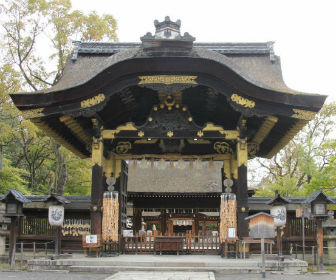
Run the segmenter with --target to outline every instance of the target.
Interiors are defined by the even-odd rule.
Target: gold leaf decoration
[[[169,131],[168,133],[167,131],[167,136],[170,137],[171,137],[175,134],[171,131]]]
[[[139,76],[140,80],[138,84],[163,84],[167,85],[176,84],[195,84],[196,86],[197,82],[194,80],[198,77],[196,76],[195,76],[175,75],[154,75],[150,76]]]
[[[105,95],[102,93],[98,95],[88,99],[81,101],[80,106],[81,104],[81,108],[86,108],[94,106],[98,104],[99,104],[105,100]]]
[[[203,131],[198,131],[197,134],[198,137],[202,137],[204,135]]]
[[[214,145],[214,149],[217,153],[222,154],[230,153],[231,152],[231,148],[229,144],[225,142],[215,142]]]
[[[231,100],[237,104],[243,107],[248,108],[254,108],[255,106],[255,102],[246,98],[240,96],[236,94],[234,94],[231,96]]]
[[[118,142],[117,146],[116,147],[116,152],[119,154],[124,154],[128,152],[132,147],[131,143],[127,141],[128,142]]]
[[[43,110],[45,109],[43,108],[39,108],[37,109],[25,110],[21,111],[22,114],[25,119],[29,119],[36,118],[43,116],[44,116]]]
[[[293,109],[294,114],[291,116],[298,119],[306,120],[310,121],[310,120],[314,119],[316,112],[304,110],[298,109]]]
[[[143,137],[144,136],[144,132],[143,131],[139,131],[138,134],[139,137]]]
[[[253,158],[257,155],[256,154],[259,150],[259,145],[256,143],[250,142],[249,144],[248,142],[248,146],[247,144],[249,158]]]

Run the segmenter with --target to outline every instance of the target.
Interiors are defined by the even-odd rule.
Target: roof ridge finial
[[[178,19],[176,22],[172,21],[169,16],[166,16],[164,20],[165,21],[160,22],[156,19],[154,22],[155,29],[155,36],[156,38],[169,39],[175,39],[180,37],[181,36],[180,34],[181,20]]]
[[[144,48],[154,48],[158,46],[162,47],[164,45],[168,46],[169,41],[175,41],[184,48],[192,48],[193,41],[196,39],[186,32],[182,37],[180,31],[181,24],[181,20],[172,21],[169,16],[166,16],[163,22],[159,22],[158,19],[154,20],[155,32],[154,36],[149,32],[144,36],[140,38],[143,43]],[[159,45],[156,43],[155,44],[152,42],[161,42]],[[162,43],[166,41],[168,43]]]

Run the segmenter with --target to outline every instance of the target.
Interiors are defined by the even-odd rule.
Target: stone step
[[[165,271],[169,272],[173,271],[202,272],[219,272],[227,274],[234,274],[238,272],[247,274],[250,273],[257,273],[261,270],[257,267],[251,267],[242,269],[241,267],[193,267],[195,266],[189,267],[171,267],[163,266],[165,267],[155,266],[151,267],[133,266],[71,266],[69,268],[69,272],[80,272],[103,273],[111,273],[119,271]]]
[[[96,258],[58,259],[54,260],[46,259],[36,259],[28,261],[28,270],[33,271],[61,270],[68,271],[102,271],[107,270],[114,271],[125,271],[134,269],[141,270],[175,270],[188,271],[192,270],[201,271],[243,271],[247,272],[260,271],[261,265],[260,259],[224,259],[207,256],[201,257],[178,257],[174,258],[168,257],[136,256],[122,256],[124,257]],[[270,260],[266,260],[266,271],[276,271],[307,272],[307,263],[299,260],[292,259],[281,262]]]

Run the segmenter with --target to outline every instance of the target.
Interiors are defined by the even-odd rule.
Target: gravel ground
[[[10,272],[0,271],[0,279],[3,280],[19,279],[26,280],[92,280],[103,280],[111,276],[113,274],[104,274],[82,273],[51,272],[28,272],[24,271],[16,272]],[[309,273],[301,275],[287,274],[278,274],[266,273],[266,279],[275,280],[336,280],[336,272],[329,272],[325,274],[315,274]],[[262,280],[261,275],[257,274],[227,274],[215,273],[216,280]]]
[[[21,272],[0,272],[0,279],[3,280],[11,280],[15,279],[18,280],[20,279],[25,280],[102,280],[107,278],[113,274],[107,274],[109,275],[104,274],[82,273],[78,273],[56,272],[25,272],[19,271]]]
[[[329,272],[321,274],[317,273],[295,274],[291,274],[287,273],[281,274],[278,273],[274,274],[270,272],[266,272],[266,279],[275,280],[336,280],[336,272]],[[216,280],[259,280],[263,279],[260,274],[243,274],[235,275],[237,274],[228,275],[217,273],[215,273]]]

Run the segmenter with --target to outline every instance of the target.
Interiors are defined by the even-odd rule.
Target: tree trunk
[[[67,180],[68,175],[67,170],[67,166],[65,161],[65,157],[64,155],[60,153],[59,155],[60,163],[59,161],[60,167],[60,171],[58,175],[57,185],[56,187],[57,193],[58,195],[62,195],[64,194],[64,190]]]

